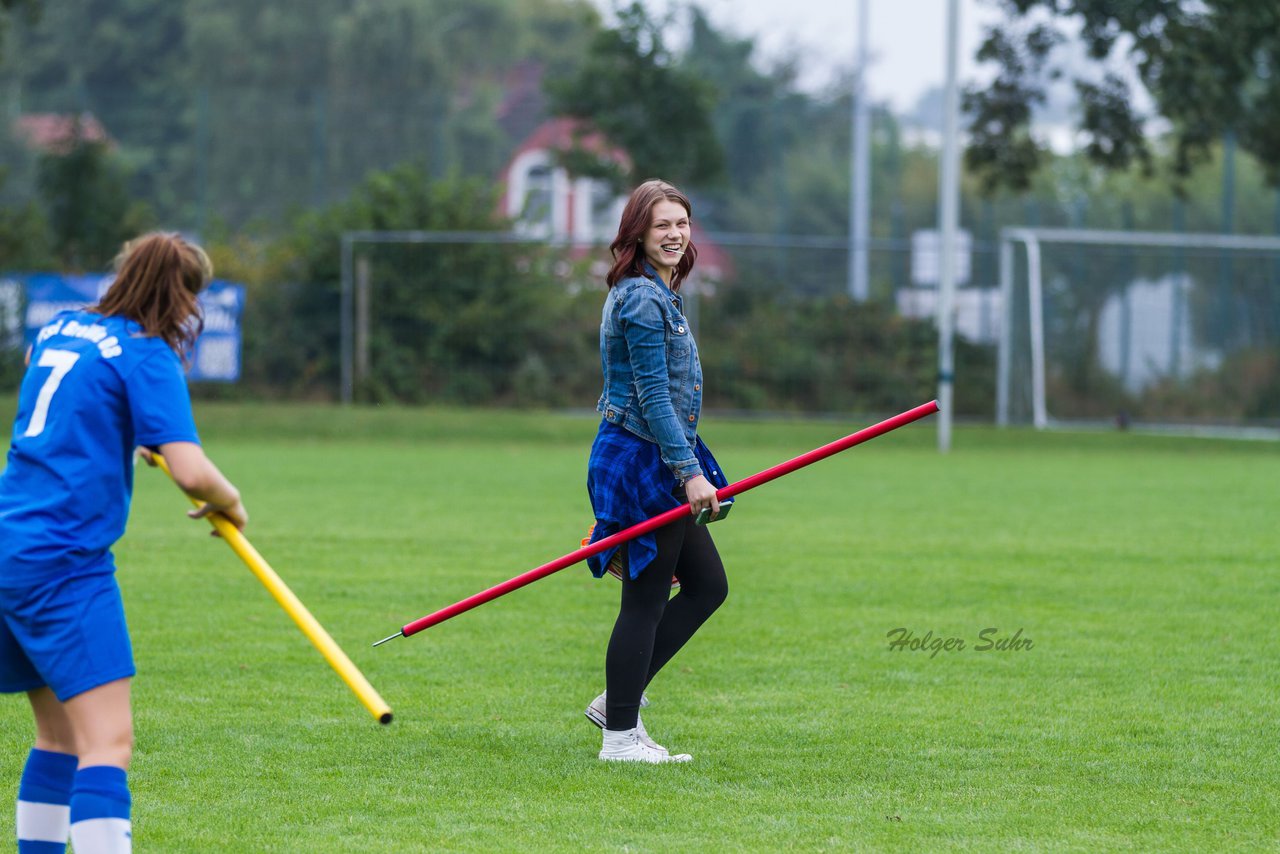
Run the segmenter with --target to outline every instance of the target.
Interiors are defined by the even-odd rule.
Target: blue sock
[[[34,748],[30,751],[19,785],[16,816],[16,825],[19,854],[65,854],[69,830],[69,808],[73,780],[78,762],[77,756]]]
[[[131,850],[130,794],[125,770],[117,767],[101,765],[80,768],[75,775],[70,806],[71,835],[73,848],[79,854],[128,854]]]

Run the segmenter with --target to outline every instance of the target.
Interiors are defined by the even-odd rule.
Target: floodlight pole
[[[849,276],[849,293],[854,302],[865,302],[869,297],[868,255],[869,251],[870,143],[867,73],[868,69],[868,12],[869,0],[859,0],[857,66],[853,98],[852,121],[852,185],[850,189]]]
[[[937,324],[939,332],[938,377],[938,402],[941,410],[938,425],[938,446],[941,453],[950,451],[954,374],[953,338],[954,334],[954,295],[956,283],[956,248],[959,211],[958,94],[957,80],[959,15],[958,0],[949,0],[947,38],[943,152],[940,167],[939,215],[941,239],[941,250]]]

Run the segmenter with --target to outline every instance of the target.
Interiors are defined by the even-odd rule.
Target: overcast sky
[[[857,0],[696,0],[719,29],[753,37],[765,59],[792,52],[804,57],[802,83],[808,89],[819,90],[843,69],[852,68],[856,46]],[[947,0],[870,0],[868,42],[873,63],[867,81],[874,101],[889,101],[897,111],[908,111],[926,90],[942,85],[944,77]],[[991,0],[960,0],[960,74],[962,82],[976,76],[972,56],[981,38],[984,26],[1000,17]],[[643,0],[650,9],[659,13],[670,7],[670,0]],[[615,6],[614,0],[592,0],[599,7],[607,12]]]

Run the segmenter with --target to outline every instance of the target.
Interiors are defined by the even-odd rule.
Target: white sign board
[[[940,233],[936,230],[918,230],[912,234],[912,278],[914,285],[937,286],[940,282],[941,240]],[[960,285],[970,281],[972,245],[971,236],[968,231],[958,230],[956,234],[955,253],[955,284]]]

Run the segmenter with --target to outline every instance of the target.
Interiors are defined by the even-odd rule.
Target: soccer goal
[[[1065,423],[1170,426],[1208,430],[1222,427],[1271,429],[1280,426],[1280,238],[1220,234],[1008,227],[999,234],[999,270],[1003,317],[998,347],[996,419],[999,425],[1030,422],[1039,430]],[[1015,262],[1019,246],[1025,251],[1025,277]]]

